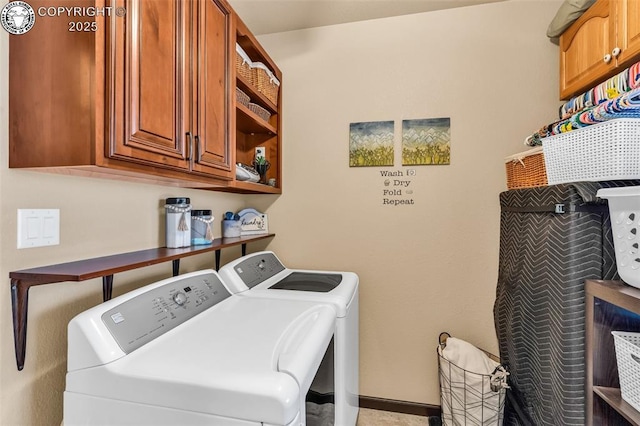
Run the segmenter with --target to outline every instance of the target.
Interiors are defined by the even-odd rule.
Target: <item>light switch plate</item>
[[[18,209],[17,218],[17,249],[30,248],[44,246],[59,245],[60,239],[60,213],[59,209]]]

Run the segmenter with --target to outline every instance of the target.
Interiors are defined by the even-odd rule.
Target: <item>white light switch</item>
[[[58,245],[60,237],[60,225],[59,223],[60,213],[59,209],[18,209],[17,249],[54,245]]]

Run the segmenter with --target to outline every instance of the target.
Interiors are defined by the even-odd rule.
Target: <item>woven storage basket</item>
[[[616,355],[619,377],[620,387],[622,399],[631,405],[640,412],[640,333],[636,333],[616,331],[611,331],[614,338]]]
[[[280,83],[273,73],[262,63],[255,62],[252,66],[256,73],[256,82],[255,84],[259,92],[263,94],[277,106],[278,100],[278,94]]]
[[[640,119],[632,118],[623,118],[608,121],[572,131],[542,139],[546,169],[549,185],[554,184],[583,181],[597,181],[635,179],[640,178]]]
[[[247,82],[255,86],[256,84],[256,70],[252,66],[252,62],[249,57],[239,44],[236,44],[236,67],[237,73],[243,77]]]
[[[237,102],[245,106],[249,106],[250,99],[249,95],[245,94],[242,90],[236,87],[236,98]]]
[[[259,116],[261,118],[266,121],[268,121],[271,115],[269,111],[254,103],[249,103],[248,106],[249,110],[253,112]]]
[[[547,185],[547,177],[545,167],[545,162],[543,156],[543,152],[541,147],[537,147],[530,150],[510,156],[505,159],[505,163],[507,179],[507,185],[508,189],[517,189],[543,186]]]

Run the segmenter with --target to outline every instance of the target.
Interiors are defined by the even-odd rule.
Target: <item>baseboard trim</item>
[[[420,403],[404,401],[381,398],[365,396],[359,396],[359,403],[361,408],[365,408],[408,414],[418,415],[427,417],[430,416],[441,416],[441,408],[438,406]]]

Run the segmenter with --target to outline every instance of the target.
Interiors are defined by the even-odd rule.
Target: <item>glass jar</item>
[[[190,229],[191,219],[191,210],[190,199],[185,197],[179,197],[175,198],[167,198],[165,206],[166,215],[166,248],[172,248],[187,247],[191,245],[191,233]]]
[[[202,245],[211,244],[213,241],[213,234],[211,226],[214,220],[211,210],[191,210],[191,245]]]

